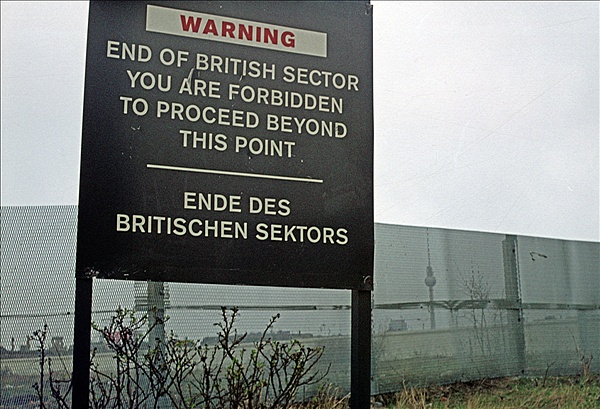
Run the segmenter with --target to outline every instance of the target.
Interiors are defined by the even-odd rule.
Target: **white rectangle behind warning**
[[[157,6],[148,4],[146,14],[146,31],[175,35],[212,41],[222,42],[294,53],[323,57],[327,57],[327,33],[318,32],[281,26],[258,22],[202,13]]]

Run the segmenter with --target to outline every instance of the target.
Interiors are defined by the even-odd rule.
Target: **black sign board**
[[[77,261],[78,278],[91,274],[104,278],[209,283],[336,288],[368,290],[372,288],[373,254],[373,171],[372,18],[368,4],[361,1],[215,1],[207,2],[149,1],[91,1],[89,20],[80,186]]]

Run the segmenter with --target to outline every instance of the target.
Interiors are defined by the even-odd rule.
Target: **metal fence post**
[[[518,259],[518,243],[517,236],[511,235],[507,235],[503,243],[503,254],[505,278],[505,287],[506,299],[509,305],[507,309],[509,338],[509,351],[515,354],[515,358],[512,362],[516,362],[516,367],[511,368],[511,372],[525,373],[527,367],[526,358],[526,348],[522,307],[521,292]]]
[[[165,293],[165,284],[162,282],[147,281],[147,300],[149,319],[148,323],[150,328],[149,341],[149,349],[160,348],[159,355],[160,359],[164,359],[165,347],[165,310],[166,306]],[[167,396],[162,396],[154,403],[156,408],[161,409],[167,409],[171,407],[170,402]],[[160,362],[159,365],[165,362]]]

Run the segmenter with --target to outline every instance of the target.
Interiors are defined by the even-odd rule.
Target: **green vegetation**
[[[444,408],[467,409],[498,409],[521,408],[536,409],[549,408],[575,409],[600,408],[600,375],[590,375],[586,376],[539,378],[507,378],[488,380],[484,380],[440,386],[433,386],[421,388],[405,388],[402,392],[391,395],[376,398],[377,406],[393,409],[411,409],[424,408],[439,409]]]

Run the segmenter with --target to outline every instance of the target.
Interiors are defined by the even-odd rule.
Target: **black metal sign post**
[[[72,408],[89,408],[90,361],[91,339],[91,323],[93,280],[91,277],[77,277],[76,281],[74,335],[73,358],[72,391]]]
[[[371,360],[371,291],[367,290],[352,290],[352,301],[351,356],[351,388],[350,407],[353,409],[370,409]]]
[[[371,292],[374,248],[373,187],[373,124],[372,15],[369,1],[94,1],[90,1],[82,139],[76,271],[81,280],[91,271],[97,279],[342,289]],[[369,355],[365,318],[362,295],[353,304],[353,335],[358,337],[353,354],[359,357],[356,372],[369,375],[363,359]],[[77,321],[78,340],[84,344],[84,321]],[[368,388],[352,395],[368,394]]]

